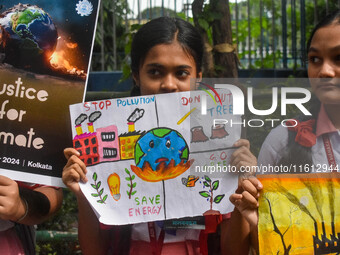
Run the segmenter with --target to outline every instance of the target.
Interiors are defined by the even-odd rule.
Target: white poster
[[[81,184],[81,189],[96,212],[101,223],[117,225],[203,215],[226,213],[231,211],[233,207],[229,201],[229,197],[237,187],[237,173],[231,171],[229,163],[230,156],[234,150],[232,146],[241,136],[241,125],[231,126],[224,124],[218,124],[214,120],[218,119],[227,122],[241,123],[241,117],[232,114],[232,100],[227,90],[219,90],[212,96],[205,91],[184,92],[87,102],[70,106],[73,140],[73,145],[79,152],[88,169],[87,177],[89,181],[85,184]]]

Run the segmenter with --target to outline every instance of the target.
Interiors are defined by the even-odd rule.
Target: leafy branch
[[[208,202],[210,198],[210,210],[212,210],[212,207],[213,203],[217,203],[217,204],[221,202],[225,195],[226,194],[218,195],[214,198],[214,196],[213,191],[218,189],[219,185],[219,180],[217,180],[213,182],[212,181],[206,174],[204,177],[205,181],[203,183],[204,187],[210,188],[209,189],[209,191],[200,191],[199,193],[202,197],[207,198]]]
[[[130,188],[129,192],[127,189],[127,194],[129,197],[130,200],[131,198],[134,194],[136,194],[137,190],[133,191],[133,188],[137,187],[136,186],[136,182],[131,182],[135,179],[135,175],[131,175],[130,171],[126,168],[125,167],[125,172],[130,176],[125,178],[125,179],[131,183],[129,183],[126,185]]]
[[[107,194],[102,197],[104,190],[104,188],[100,189],[101,183],[101,181],[97,182],[97,175],[95,171],[92,177],[93,181],[94,179],[94,184],[91,184],[92,188],[94,188],[95,189],[97,193],[91,193],[91,196],[100,198],[97,201],[97,202],[102,204],[106,204],[105,202],[108,196]]]

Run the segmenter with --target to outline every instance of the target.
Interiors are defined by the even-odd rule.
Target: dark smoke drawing
[[[87,119],[87,115],[85,114],[81,114],[76,118],[75,123],[76,126],[81,125],[81,123],[82,123]]]
[[[92,123],[96,121],[101,115],[101,112],[97,111],[96,111],[92,113],[91,114],[89,117],[89,121]]]
[[[324,221],[324,218],[322,213],[323,201],[323,195],[321,191],[321,186],[319,183],[315,182],[311,182],[307,179],[300,179],[303,184],[305,185],[314,201],[316,208],[320,216],[322,221]]]
[[[143,109],[136,108],[128,118],[127,121],[130,122],[135,122],[141,118],[143,117],[145,110]]]

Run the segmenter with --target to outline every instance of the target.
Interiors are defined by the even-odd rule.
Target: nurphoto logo
[[[311,99],[311,93],[308,89],[299,87],[272,87],[271,90],[272,102],[269,109],[259,110],[254,107],[254,98],[253,87],[247,87],[247,105],[248,109],[253,115],[262,116],[267,116],[275,112],[279,106],[279,89],[280,91],[281,106],[280,104],[281,116],[287,116],[287,105],[294,105],[305,115],[311,115],[304,105],[306,103]],[[262,127],[266,123],[270,123],[273,128],[276,122],[281,121],[281,125],[288,127],[297,126],[297,121],[293,119],[286,119],[282,120],[278,119],[255,119],[243,120],[240,122],[233,122],[232,120],[222,119],[214,119],[214,126],[223,124],[224,125],[240,125],[252,127]],[[238,86],[230,84],[215,84],[214,89],[225,89],[229,91],[232,97],[232,103],[233,115],[245,115],[245,96],[242,90]],[[207,115],[207,100],[209,93],[201,98],[201,115]],[[288,94],[293,94],[298,97],[288,97]],[[286,124],[287,121],[293,121],[294,124]]]

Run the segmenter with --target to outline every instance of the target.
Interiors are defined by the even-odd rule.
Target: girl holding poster
[[[318,165],[327,166],[327,172],[339,171],[340,157],[340,87],[339,83],[340,73],[340,9],[327,16],[315,27],[307,44],[308,56],[308,76],[312,91],[316,98],[311,110],[312,116],[304,116],[296,120],[297,126],[288,128],[280,126],[271,131],[261,148],[258,160],[258,165],[278,165],[307,166],[310,173]],[[224,254],[248,254],[250,243],[258,251],[258,214],[257,209],[262,185],[256,177],[243,180],[240,184],[239,189],[229,198],[235,206],[231,224],[239,227],[225,228],[225,236],[222,241]],[[299,173],[302,173],[298,168]]]
[[[132,95],[145,95],[186,91],[190,91],[190,78],[202,78],[201,67],[203,52],[203,43],[200,35],[190,23],[178,18],[164,17],[152,20],[139,29],[133,40],[131,54],[131,67],[135,85]],[[64,153],[68,161],[63,171],[63,180],[66,186],[76,195],[79,209],[79,241],[84,254],[131,254],[136,255],[141,254],[145,255],[152,254],[207,254],[207,238],[199,229],[178,229],[175,234],[166,232],[160,225],[154,222],[135,224],[130,227],[122,226],[101,226],[94,212],[79,187],[79,181],[87,182],[85,163],[80,160],[78,152],[72,148],[66,148]],[[249,151],[249,143],[239,140],[240,151],[238,150],[237,158]]]

